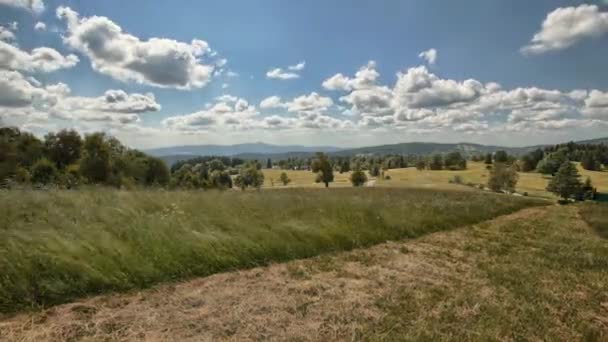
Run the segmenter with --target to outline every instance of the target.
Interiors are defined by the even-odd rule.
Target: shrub
[[[455,175],[447,182],[451,183],[458,184],[463,184],[463,178],[459,175]]]
[[[291,181],[291,180],[285,172],[281,172],[279,180],[283,183],[284,186],[288,185]]]
[[[502,191],[514,192],[518,179],[518,174],[512,166],[508,166],[502,163],[495,163],[493,168],[490,171],[490,176],[488,180],[488,187],[492,190],[497,192]]]
[[[359,186],[363,186],[367,181],[368,180],[366,174],[365,176],[365,172],[359,169],[354,171],[353,171],[350,177],[350,180],[353,186],[357,187]]]
[[[55,166],[52,162],[45,158],[42,158],[33,165],[31,175],[31,179],[33,183],[44,184],[48,184],[54,181],[57,173]]]

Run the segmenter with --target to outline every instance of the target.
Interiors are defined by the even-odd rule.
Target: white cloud
[[[236,128],[246,126],[253,116],[259,115],[257,110],[245,100],[240,98],[226,97],[220,97],[216,103],[210,105],[207,109],[190,114],[170,116],[162,121],[163,125],[168,128],[179,131],[195,133],[202,130],[208,130],[216,128],[219,126],[224,127],[234,127]]]
[[[11,107],[13,108],[30,106],[36,98],[40,98],[45,95],[45,91],[38,88],[27,80],[23,75],[15,71],[0,70],[0,107]]]
[[[209,51],[208,44],[204,41],[195,39],[188,43],[162,38],[153,38],[143,41],[133,35],[123,32],[121,27],[105,17],[96,16],[79,18],[79,14],[68,7],[58,7],[57,16],[67,21],[67,31],[63,41],[68,45],[86,55],[90,60],[94,70],[124,82],[133,81],[143,84],[166,88],[186,89],[203,87],[210,81],[214,68],[213,64],[204,64],[202,59]]]
[[[521,49],[521,52],[525,54],[541,54],[549,51],[565,49],[574,45],[582,40],[590,38],[596,38],[608,33],[608,12],[600,12],[598,6],[583,4],[577,7],[572,7],[558,8],[547,15],[542,24],[541,30],[533,36],[530,43]]]
[[[305,60],[297,64],[288,66],[286,71],[282,68],[275,68],[271,69],[266,73],[266,77],[270,79],[287,80],[292,79],[296,79],[300,77],[299,71],[302,71],[305,67]]]
[[[281,98],[277,96],[271,96],[266,98],[261,101],[259,106],[264,109],[273,108],[278,108],[283,107],[283,103],[281,102]]]
[[[46,47],[39,47],[34,49],[29,53],[18,48],[10,44],[0,41],[0,68],[4,69],[28,71],[29,72],[50,72],[66,68],[71,68],[79,61],[78,57],[72,54],[64,56],[54,49]]]
[[[46,31],[46,27],[47,28],[45,23],[40,21],[35,24],[34,29],[37,31]]]
[[[5,5],[17,8],[22,8],[38,14],[44,11],[45,8],[43,0],[0,0],[0,5]]]
[[[275,79],[284,80],[295,79],[301,77],[296,73],[283,71],[281,68],[270,69],[266,74],[266,77],[270,79]]]
[[[15,40],[15,36],[13,32],[2,26],[0,26],[0,41],[9,42],[10,42]]]
[[[121,90],[108,90],[102,96],[94,97],[70,96],[71,90],[67,85],[60,83],[43,86],[36,80],[32,78],[26,78],[18,72],[0,70],[0,111],[3,116],[20,117],[27,123],[38,122],[51,118],[69,121],[76,126],[79,122],[95,121],[100,122],[130,123],[139,121],[139,115],[148,112],[158,111],[162,107],[156,102],[153,94],[129,94]]]
[[[374,61],[369,61],[366,66],[361,67],[355,74],[354,78],[347,77],[340,73],[336,74],[323,82],[322,85],[325,89],[332,90],[349,91],[353,89],[359,89],[368,88],[374,86],[379,75],[379,74],[375,69],[376,65]]]
[[[444,106],[460,102],[469,102],[478,98],[484,90],[484,86],[480,82],[471,79],[460,82],[448,79],[441,79],[427,70],[424,66],[408,69],[406,73],[397,73],[398,80],[394,88],[395,100],[400,106],[411,108],[436,107]]]
[[[332,99],[328,97],[324,97],[315,92],[313,92],[308,95],[304,95],[294,98],[292,101],[285,103],[285,107],[287,108],[288,112],[307,113],[318,113],[322,112],[326,110],[333,105]]]
[[[421,58],[422,58],[430,65],[434,65],[436,64],[437,56],[437,50],[433,48],[430,49],[422,52],[417,56]]]
[[[295,71],[300,71],[304,69],[307,62],[303,61],[299,63],[294,65],[288,66],[288,70]]]
[[[600,119],[608,121],[608,92],[603,92],[596,90],[592,90],[589,94],[588,98],[585,99],[585,107],[583,110],[583,114],[588,117]]]

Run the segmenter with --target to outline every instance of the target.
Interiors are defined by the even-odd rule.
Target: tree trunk
[[[328,188],[329,184],[329,182],[325,182],[325,187]]]

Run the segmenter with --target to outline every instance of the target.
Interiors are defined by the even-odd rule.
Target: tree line
[[[6,187],[15,184],[52,185],[64,188],[72,188],[84,184],[101,184],[115,187],[165,185],[170,182],[170,172],[163,161],[137,150],[126,147],[117,139],[100,132],[82,135],[74,130],[63,130],[46,134],[42,140],[30,133],[21,131],[14,127],[0,127],[0,184]]]

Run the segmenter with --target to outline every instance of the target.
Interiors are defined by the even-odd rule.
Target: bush
[[[279,180],[283,183],[284,186],[288,185],[291,181],[291,180],[285,172],[281,172]]]
[[[350,180],[353,186],[357,187],[359,186],[363,186],[367,181],[368,180],[366,175],[364,171],[360,170],[356,170],[354,171],[353,171],[350,177]]]
[[[490,176],[488,180],[488,187],[492,190],[498,192],[503,191],[514,192],[518,179],[518,174],[512,166],[508,166],[502,163],[495,163],[493,168],[490,171]]]
[[[31,175],[31,179],[33,183],[42,184],[47,184],[52,183],[55,179],[57,172],[54,163],[45,158],[42,158],[33,165]]]
[[[463,178],[459,175],[455,175],[447,182],[451,183],[456,184],[463,184]]]

